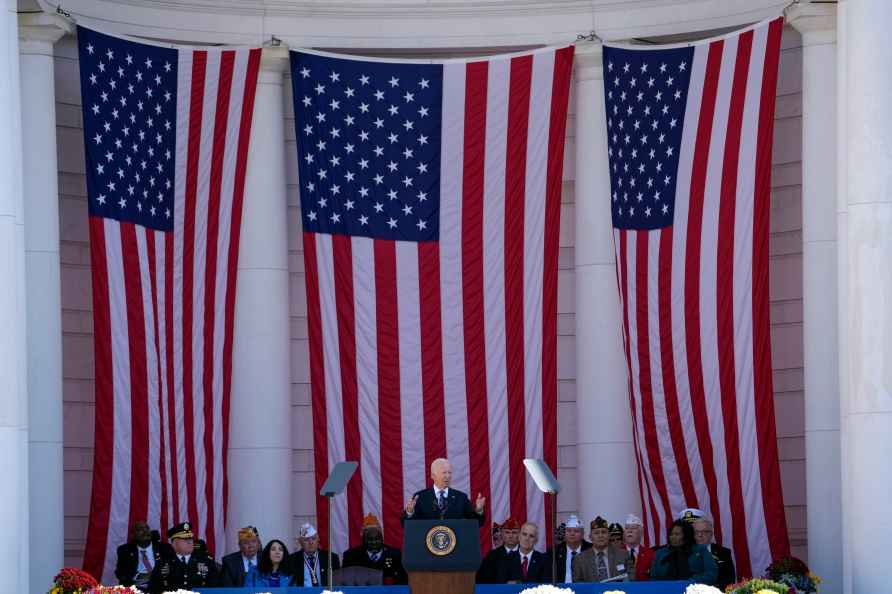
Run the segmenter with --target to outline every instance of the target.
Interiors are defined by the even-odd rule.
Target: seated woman
[[[255,586],[272,587],[288,587],[292,585],[293,577],[291,574],[287,561],[288,557],[288,551],[286,546],[281,540],[273,539],[267,543],[262,552],[258,567],[258,574]]]
[[[657,580],[686,580],[699,583],[714,585],[717,579],[718,571],[715,561],[706,546],[695,544],[693,526],[682,520],[676,520],[670,527],[668,531],[668,546],[657,549],[650,571],[650,578]]]

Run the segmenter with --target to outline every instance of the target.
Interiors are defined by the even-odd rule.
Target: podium
[[[404,521],[403,564],[408,574],[411,594],[474,594],[476,573],[481,563],[479,524],[476,520],[434,519]]]

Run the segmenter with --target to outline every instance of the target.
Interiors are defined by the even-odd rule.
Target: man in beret
[[[520,526],[518,521],[510,517],[501,524],[501,530],[503,545],[490,550],[483,560],[477,574],[476,583],[506,583],[499,577],[507,574],[508,556],[518,550]]]
[[[617,547],[622,548],[624,540],[624,530],[623,526],[619,523],[614,523],[609,524],[609,541],[611,545]]]
[[[226,587],[243,587],[246,582],[246,575],[258,573],[259,553],[261,546],[257,529],[252,525],[239,529],[238,536],[239,551],[228,554],[222,558],[221,586]],[[249,578],[246,583],[253,584],[255,580]]]
[[[300,549],[289,556],[289,561],[291,573],[294,577],[294,586],[316,587],[327,586],[329,569],[328,562],[328,551],[319,548],[319,534],[312,524],[306,523],[301,526],[297,542]],[[332,562],[333,570],[340,569],[340,560],[338,554],[332,553]]]
[[[141,521],[134,523],[131,530],[133,540],[118,547],[115,574],[120,584],[124,586],[135,586],[143,590],[147,587],[153,568],[160,560],[173,554],[173,550],[168,544],[160,542],[160,535],[145,522]]]
[[[154,594],[181,589],[189,590],[194,587],[216,587],[218,583],[217,563],[205,553],[195,549],[191,524],[183,521],[166,531],[173,550],[173,555],[163,559],[155,565],[149,583],[149,592]]]
[[[496,522],[492,522],[491,540],[491,544],[492,548],[496,548],[503,545],[503,540],[501,532],[501,525]]]
[[[593,546],[579,555],[573,565],[573,582],[602,582],[606,580],[626,573],[626,557],[624,553],[609,544],[609,523],[599,515],[590,524],[590,537]]]
[[[402,585],[408,583],[407,575],[402,564],[400,550],[384,545],[383,532],[379,520],[374,514],[369,513],[364,517],[362,532],[362,545],[345,550],[343,558],[343,567],[359,566],[382,571],[382,584],[387,585]]]
[[[556,568],[556,583],[570,583],[574,581],[572,568],[576,558],[585,550],[591,548],[591,544],[583,539],[584,530],[581,523],[575,515],[571,515],[564,524],[564,541],[548,551],[546,562],[550,568],[552,563],[551,556],[556,556],[555,562]]]
[[[736,582],[736,573],[731,550],[714,542],[713,522],[704,516],[693,520],[694,536],[695,542],[708,548],[718,568],[718,576],[716,585],[720,590],[724,592],[727,586]]]

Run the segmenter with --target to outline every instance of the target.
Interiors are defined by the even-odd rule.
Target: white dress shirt
[[[145,566],[144,561],[143,552],[145,552],[145,556],[152,562],[154,562],[153,547],[151,543],[145,548],[137,546],[137,554],[138,562],[137,573],[150,573],[152,569]]]
[[[567,546],[566,565],[566,576],[565,583],[573,583],[572,570],[572,562],[575,556],[573,553],[579,554],[582,550],[581,544],[577,549],[571,549]]]
[[[257,565],[257,556],[249,559],[243,555],[242,557],[244,568],[245,573],[248,573],[250,570],[252,565],[256,567]]]
[[[304,553],[304,587],[313,587],[312,579],[312,575],[306,561],[307,557],[307,553]],[[315,570],[317,582],[317,586],[321,584],[321,573],[320,566],[319,553],[318,550],[315,554]]]

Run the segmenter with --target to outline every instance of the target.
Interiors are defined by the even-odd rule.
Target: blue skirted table
[[[558,587],[569,588],[576,594],[600,594],[606,591],[619,590],[629,594],[683,594],[690,582],[670,581],[646,581],[644,582],[620,582],[600,584],[594,583],[564,584],[557,584]],[[280,588],[276,589],[250,588],[217,588],[215,589],[197,589],[203,594],[253,594],[263,592],[272,592],[276,594],[317,594],[322,592],[325,588]],[[347,594],[409,594],[409,586],[341,587],[334,586],[333,590]],[[513,584],[509,585],[478,585],[474,591],[478,594],[516,594],[534,584]]]

